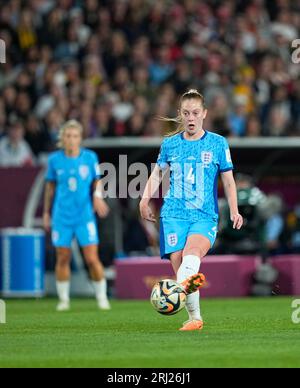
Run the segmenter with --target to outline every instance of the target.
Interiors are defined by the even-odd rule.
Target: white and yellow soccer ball
[[[170,279],[166,279],[159,282],[153,287],[150,300],[152,305],[157,312],[164,315],[173,315],[179,312],[185,307],[186,303],[186,294],[184,289],[179,283],[175,281]]]

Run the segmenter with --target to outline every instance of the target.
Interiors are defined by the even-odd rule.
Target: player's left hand
[[[103,199],[98,198],[94,198],[94,208],[100,218],[107,218],[110,212],[110,208],[109,207]]]
[[[236,214],[231,216],[231,220],[233,223],[233,229],[241,230],[240,229],[242,228],[244,221],[243,222],[243,218],[240,214]]]

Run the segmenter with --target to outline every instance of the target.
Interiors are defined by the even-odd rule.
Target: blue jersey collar
[[[201,141],[203,141],[207,135],[208,133],[205,129],[204,131],[205,132],[204,134],[200,139],[196,140],[188,140],[184,138],[184,132],[181,133],[181,136],[182,140],[187,142],[194,143]]]
[[[62,150],[64,157],[68,159],[74,159],[74,160],[79,158],[82,154],[83,150],[84,149],[80,148],[80,152],[78,156],[76,157],[71,157],[66,154],[65,150]]]

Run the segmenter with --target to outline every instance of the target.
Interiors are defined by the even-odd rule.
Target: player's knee
[[[89,255],[91,256],[86,256],[85,258],[86,264],[90,267],[95,267],[93,266],[99,265],[99,259],[97,255]]]
[[[203,252],[201,248],[199,247],[191,247],[187,248],[184,252],[184,256],[188,256],[191,255],[199,257],[201,260],[203,253]]]
[[[70,265],[71,259],[71,255],[68,253],[59,253],[57,256],[57,262],[58,266],[65,266]]]
[[[201,259],[205,257],[209,251],[211,247],[210,248],[210,243],[207,239],[207,241],[203,241],[202,243],[196,244],[191,244],[185,248],[184,255],[185,256],[189,255],[193,255],[198,257]]]

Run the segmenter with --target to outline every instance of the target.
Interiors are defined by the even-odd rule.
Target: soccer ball
[[[151,303],[155,310],[159,313],[165,315],[173,315],[179,312],[185,307],[186,303],[186,294],[184,288],[180,284],[173,280],[167,279],[161,281],[154,286],[151,295]]]

